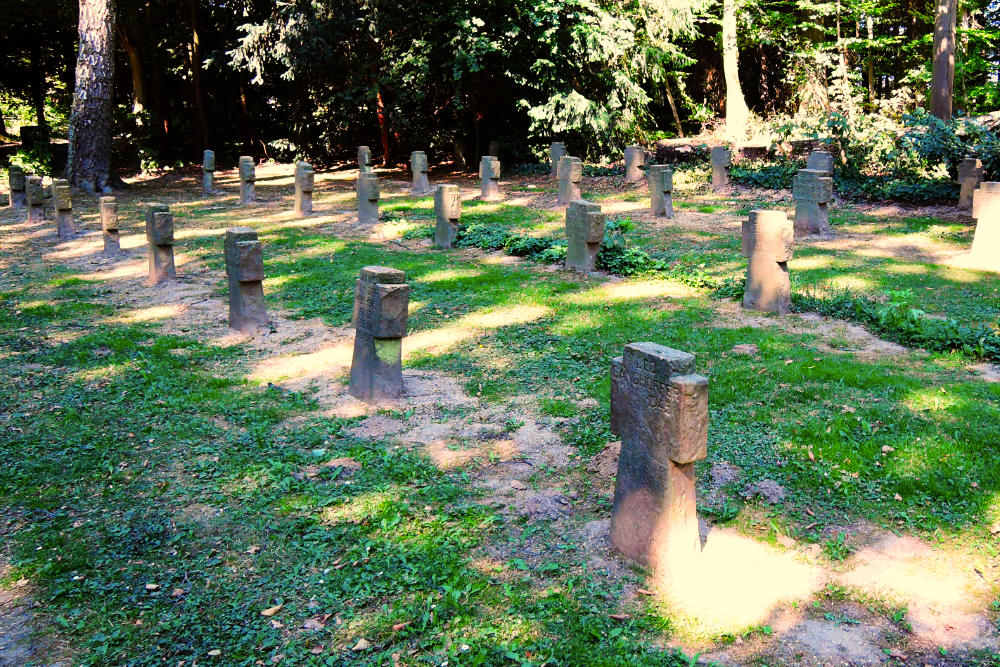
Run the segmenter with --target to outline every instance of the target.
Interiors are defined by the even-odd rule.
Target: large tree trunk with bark
[[[932,79],[930,95],[930,106],[931,114],[942,120],[951,119],[955,66],[956,28],[957,0],[936,0],[936,14],[934,30],[934,45]]]
[[[69,143],[68,178],[74,184],[88,192],[106,191],[109,183],[111,164],[113,113],[114,43],[114,0],[79,0],[79,48],[76,67],[76,80],[69,127]]]
[[[198,0],[188,0],[188,5],[192,36],[190,48],[194,101],[198,120],[197,129],[200,148],[199,152],[211,146],[211,135],[202,79],[203,57],[201,43],[199,13],[199,5]]]
[[[725,104],[726,122],[726,135],[730,140],[738,141],[745,138],[749,114],[749,110],[744,97],[738,74],[739,54],[737,42],[737,26],[735,10],[735,0],[724,0],[723,5],[722,32],[723,54],[723,65],[726,87],[726,100]]]

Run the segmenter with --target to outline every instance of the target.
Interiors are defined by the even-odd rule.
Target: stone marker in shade
[[[224,243],[224,252],[229,291],[229,327],[245,333],[250,333],[268,328],[268,317],[266,311],[262,286],[263,274],[263,258],[262,247],[256,231],[248,227],[227,228]]]
[[[713,189],[720,189],[729,186],[730,182],[729,172],[732,162],[732,154],[730,149],[725,146],[717,146],[712,148],[711,153],[712,177],[712,185]]]
[[[378,223],[380,190],[378,176],[372,172],[360,173],[356,183],[359,217],[359,224],[370,225]]]
[[[650,342],[627,344],[622,356],[612,360],[611,395],[611,430],[621,438],[611,523],[610,540],[613,548],[625,556],[670,576],[683,575],[684,567],[700,554],[701,546],[695,498],[695,463],[707,457],[708,378],[695,374],[695,355]]]
[[[486,201],[496,201],[501,198],[500,194],[499,183],[501,172],[501,166],[499,158],[487,155],[482,157],[480,167],[481,189],[481,200]]]
[[[807,158],[806,169],[819,171],[823,172],[826,176],[833,176],[834,166],[834,160],[833,155],[828,151],[820,150],[810,152]]]
[[[784,212],[773,210],[760,210],[751,212],[742,227],[742,254],[749,259],[744,297],[742,304],[745,309],[749,309],[781,314],[790,312],[791,301],[790,282],[787,265],[792,257],[793,225]]]
[[[583,162],[578,158],[573,156],[563,156],[559,165],[559,176],[557,200],[557,205],[567,205],[576,200],[580,199],[582,195],[581,187]]]
[[[975,192],[973,208],[977,222],[971,252],[971,256],[976,267],[994,271],[1000,271],[1000,182],[987,182],[983,181]]]
[[[413,195],[420,196],[424,195],[430,192],[430,187],[428,177],[428,164],[426,154],[422,151],[415,151],[411,153],[410,164],[412,179],[412,186],[411,191]]]
[[[315,181],[315,173],[313,168],[309,163],[302,161],[296,162],[295,180],[294,185],[295,189],[294,200],[294,214],[298,217],[303,217],[309,215],[313,212],[313,205],[312,201]]]
[[[100,198],[99,203],[103,242],[103,252],[106,254],[118,254],[120,250],[118,215],[118,204],[116,198],[112,196],[105,196]]]
[[[673,178],[673,170],[667,165],[650,165],[648,169],[648,185],[650,193],[652,215],[670,218],[674,217],[674,212],[672,202]]]
[[[372,173],[373,171],[371,164],[371,149],[367,146],[358,146],[358,164],[359,174],[368,173]]]
[[[583,200],[578,200],[571,203],[566,209],[565,225],[567,241],[567,250],[565,264],[566,269],[588,273],[594,270],[597,255],[604,237],[605,217],[599,204]]]
[[[8,171],[8,179],[10,194],[9,206],[12,208],[23,208],[27,206],[26,185],[26,176],[22,167],[18,165],[10,165]]]
[[[62,179],[52,181],[51,187],[52,199],[57,229],[57,235],[59,239],[71,239],[76,237],[71,191],[69,181]]]
[[[558,178],[559,174],[559,165],[560,161],[567,153],[565,142],[553,142],[550,146],[551,175]]]
[[[148,257],[149,273],[147,284],[156,285],[167,280],[176,278],[173,249],[174,241],[174,233],[173,214],[169,212],[169,207],[163,204],[150,204],[145,206],[144,214],[146,235],[148,246]]]
[[[255,180],[256,180],[254,159],[250,156],[240,156],[239,161],[240,193],[240,204],[245,205],[256,201],[255,188]]]
[[[436,216],[436,224],[434,240],[434,245],[445,249],[452,248],[459,228],[459,222],[461,211],[461,199],[458,185],[443,184],[438,186],[435,191],[434,208]]]
[[[793,198],[796,204],[794,222],[794,229],[797,234],[806,235],[827,235],[831,234],[828,205],[833,200],[833,178],[824,171],[808,169],[798,170],[793,182]]]
[[[203,195],[210,195],[214,193],[214,173],[216,168],[214,151],[210,150],[205,150],[203,154]]]
[[[33,223],[42,222],[44,219],[44,195],[43,191],[42,178],[36,175],[28,175],[26,178],[26,200],[28,208],[28,221]]]
[[[984,171],[981,160],[974,158],[964,158],[960,164],[958,170],[958,181],[960,185],[959,207],[968,209],[972,206],[974,194],[976,190],[983,181],[984,175]]]
[[[353,322],[356,331],[349,389],[351,395],[362,400],[369,401],[386,398],[396,398],[405,395],[401,363],[401,343],[406,334],[410,286],[405,283],[405,274],[401,271],[383,266],[365,266],[356,282]]]
[[[642,167],[646,164],[646,156],[645,151],[641,146],[635,145],[631,145],[626,148],[624,153],[625,173],[625,180],[629,182],[640,181],[644,176]]]

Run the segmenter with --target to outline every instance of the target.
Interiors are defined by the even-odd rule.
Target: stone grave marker
[[[102,225],[103,247],[103,252],[108,255],[120,253],[119,227],[118,220],[118,204],[116,198],[112,196],[104,196],[99,199],[100,216]]]
[[[794,222],[794,228],[796,233],[804,235],[829,235],[831,232],[828,207],[833,198],[833,178],[820,170],[804,169],[798,171],[793,181],[793,198],[796,204]]]
[[[582,177],[582,169],[583,165],[581,159],[571,156],[563,156],[560,161],[558,178],[559,178],[557,201],[557,205],[567,205],[576,200],[580,199],[582,195],[581,185]]]
[[[605,217],[599,204],[583,200],[578,200],[571,203],[566,210],[565,225],[567,241],[567,251],[565,263],[566,269],[588,273],[594,270],[597,255],[604,237]]]
[[[650,165],[648,169],[648,185],[650,193],[652,215],[670,218],[674,217],[674,212],[672,202],[673,178],[673,170],[667,165]]]
[[[550,146],[551,175],[558,178],[559,174],[559,165],[560,161],[567,153],[565,142],[553,142]]]
[[[363,225],[372,225],[378,223],[379,211],[380,188],[377,175],[372,172],[361,172],[357,181],[356,187],[359,215],[359,223]]]
[[[435,201],[434,206],[436,217],[436,224],[434,242],[435,246],[445,249],[452,248],[458,231],[461,211],[461,199],[458,185],[443,184],[438,186],[435,191]]]
[[[712,177],[712,187],[717,190],[729,186],[730,182],[729,171],[732,164],[732,152],[727,146],[717,146],[712,148],[711,153]]]
[[[975,216],[977,220],[971,252],[972,257],[978,267],[993,271],[1000,271],[1000,182],[989,182],[983,181],[975,192],[973,207]]]
[[[742,223],[742,246],[743,256],[749,259],[743,303],[743,308],[781,314],[790,312],[791,299],[790,284],[787,263],[791,259],[794,234],[792,223],[784,212],[775,210],[751,211],[748,219]]]
[[[369,266],[362,268],[356,284],[353,323],[356,331],[349,389],[351,395],[361,400],[370,401],[385,398],[397,398],[405,395],[401,362],[401,343],[406,334],[410,287],[405,282],[405,273],[388,267]]]
[[[481,189],[481,200],[486,201],[496,201],[501,198],[500,193],[499,184],[501,173],[501,166],[499,158],[488,155],[482,157],[480,167]]]
[[[73,239],[76,235],[70,186],[69,181],[62,179],[52,180],[51,191],[55,218],[57,226],[57,235],[59,239]]]
[[[10,165],[8,172],[8,178],[10,194],[9,206],[12,208],[23,208],[27,206],[26,183],[26,175],[22,167],[18,165]]]
[[[310,215],[313,211],[313,195],[315,180],[315,173],[313,168],[309,163],[302,161],[296,162],[295,180],[294,184],[295,188],[294,201],[294,215],[298,217],[302,217]]]
[[[173,248],[174,242],[174,235],[173,214],[169,212],[169,207],[163,204],[150,204],[145,206],[144,214],[146,235],[148,246],[148,258],[149,272],[147,284],[152,286],[176,277]]]
[[[255,182],[256,178],[255,171],[255,160],[250,156],[240,156],[239,161],[240,191],[240,204],[245,205],[256,201],[255,188]]]
[[[819,171],[823,172],[825,176],[833,176],[834,168],[834,159],[831,152],[823,150],[811,151],[807,158],[806,169]]]
[[[371,164],[371,149],[367,146],[358,146],[358,164],[359,174],[372,173],[373,171]]]
[[[262,247],[256,231],[248,227],[227,228],[224,241],[224,252],[229,292],[229,327],[245,333],[250,333],[269,328],[262,285],[263,275],[263,256]]]
[[[412,194],[416,196],[421,196],[430,192],[430,187],[428,177],[428,166],[426,154],[422,151],[414,151],[411,155],[410,164],[412,175]]]
[[[28,208],[28,221],[33,223],[42,222],[44,219],[44,196],[42,178],[37,175],[28,175],[26,178],[26,200]]]
[[[700,553],[701,545],[695,498],[695,463],[707,457],[708,395],[708,378],[695,374],[695,355],[650,342],[627,344],[622,356],[612,360],[611,399],[611,428],[621,439],[611,524],[611,545],[618,552],[661,573],[677,575]]]
[[[205,150],[203,154],[203,195],[207,196],[214,194],[214,173],[216,168],[214,151],[210,150]]]
[[[964,158],[959,166],[958,173],[958,181],[961,187],[958,207],[967,209],[971,207],[973,203],[973,198],[976,190],[982,182],[984,177],[984,171],[981,160],[974,158]]]
[[[624,153],[625,171],[625,180],[629,182],[640,181],[644,176],[642,167],[646,164],[646,156],[645,151],[641,146],[635,145],[631,145],[626,148]]]

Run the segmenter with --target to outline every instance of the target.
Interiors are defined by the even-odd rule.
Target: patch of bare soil
[[[12,667],[26,664],[37,656],[33,639],[33,603],[28,580],[20,579],[6,589],[0,588],[0,667]],[[3,578],[10,568],[0,562],[0,578]]]

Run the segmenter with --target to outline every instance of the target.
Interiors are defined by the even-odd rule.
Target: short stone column
[[[810,152],[807,158],[806,169],[820,171],[827,176],[833,176],[834,168],[834,160],[833,155],[828,151],[820,150]]]
[[[1000,271],[1000,182],[982,182],[974,194],[974,213],[977,221],[972,245],[971,256],[977,267],[993,271]]]
[[[229,327],[245,333],[267,329],[268,322],[262,285],[263,275],[263,256],[262,247],[256,231],[248,227],[227,228],[224,241],[224,252],[229,292]]]
[[[712,187],[717,190],[729,186],[730,182],[729,170],[732,164],[732,154],[730,149],[725,146],[717,146],[712,148],[711,153],[712,179]]]
[[[32,223],[42,222],[44,219],[44,196],[42,178],[36,175],[28,175],[26,178],[26,200],[28,208],[28,221]]]
[[[708,378],[695,374],[695,355],[649,342],[627,344],[622,356],[613,359],[611,378],[611,430],[621,438],[611,523],[610,541],[613,548],[628,558],[650,567],[659,574],[678,576],[701,551],[701,545],[695,495],[695,463],[707,457],[708,395]]]
[[[401,362],[401,343],[406,334],[410,287],[405,282],[405,272],[383,266],[368,266],[363,268],[356,283],[353,324],[356,330],[354,350],[350,376],[349,392],[354,397],[367,401],[385,398],[396,398],[405,395]]]
[[[580,199],[582,195],[581,184],[583,163],[579,158],[571,156],[564,156],[560,161],[558,179],[559,177],[557,200],[557,205],[567,205],[576,200]]]
[[[567,153],[565,142],[553,142],[550,146],[550,153],[551,175],[558,178],[559,174],[559,165],[560,161]]]
[[[26,183],[26,174],[21,166],[11,164],[8,170],[8,178],[10,194],[9,206],[12,208],[23,208],[27,206]]]
[[[367,146],[358,146],[358,166],[359,174],[372,173],[373,171],[371,164],[371,149]]]
[[[99,203],[100,213],[102,228],[104,254],[118,254],[120,250],[118,215],[118,204],[116,198],[112,196],[100,197]]]
[[[169,210],[168,206],[161,204],[150,204],[145,206],[144,214],[146,235],[148,246],[148,260],[149,272],[147,284],[152,286],[176,277],[173,248],[174,242],[174,234],[173,215]]]
[[[792,248],[794,233],[792,223],[784,212],[773,210],[751,211],[748,219],[742,223],[742,246],[743,256],[749,259],[743,303],[743,308],[780,314],[789,313],[791,305],[791,292],[787,263],[792,257]]]
[[[642,167],[646,164],[646,156],[645,151],[641,146],[635,145],[631,145],[626,148],[624,153],[625,173],[625,180],[628,182],[641,181],[644,176]]]
[[[240,205],[245,205],[256,201],[255,188],[255,182],[256,178],[255,171],[255,160],[250,156],[240,156],[239,161],[240,193]]]
[[[964,158],[959,166],[958,173],[958,181],[960,185],[960,193],[958,207],[966,209],[971,208],[975,191],[983,181],[984,175],[984,171],[981,160],[974,158]]]
[[[315,181],[315,173],[313,168],[308,162],[300,161],[296,163],[295,179],[294,210],[294,215],[298,217],[302,217],[310,215],[313,211],[313,205],[312,201]]]
[[[650,165],[648,169],[648,185],[650,193],[652,215],[670,218],[674,217],[674,212],[672,202],[673,178],[673,170],[665,165]]]
[[[203,180],[202,184],[203,188],[203,195],[207,196],[214,194],[214,173],[216,168],[214,151],[210,150],[205,150],[203,154]]]
[[[436,224],[434,240],[434,245],[440,248],[447,249],[452,248],[459,229],[459,222],[461,211],[461,199],[458,185],[442,184],[435,189],[434,207],[436,218]]]
[[[583,200],[571,202],[566,211],[565,226],[567,241],[567,250],[565,264],[566,269],[589,273],[594,270],[597,255],[604,237],[605,217],[599,204]]]
[[[57,235],[59,239],[71,239],[76,237],[71,191],[69,181],[62,179],[52,181],[51,188],[52,199],[57,227]]]
[[[831,234],[828,205],[833,200],[833,178],[820,170],[805,169],[799,170],[793,181],[793,198],[796,204],[794,222],[794,229],[797,234],[804,235],[827,235]]]
[[[481,189],[481,200],[486,201],[496,201],[501,198],[500,194],[499,183],[501,172],[501,166],[499,158],[487,155],[482,157],[480,167]]]
[[[422,151],[415,151],[411,153],[410,163],[412,178],[412,194],[416,196],[423,196],[430,192],[430,187],[428,177],[428,166],[426,154]]]
[[[370,172],[360,173],[356,185],[356,191],[358,203],[359,223],[363,225],[372,225],[378,223],[379,213],[380,186],[377,174]]]

